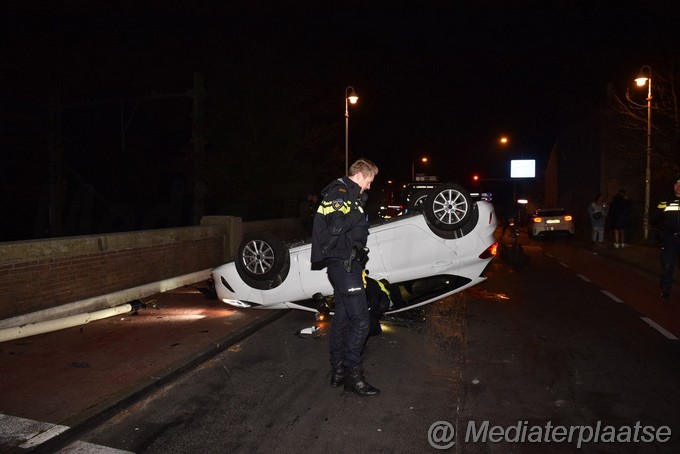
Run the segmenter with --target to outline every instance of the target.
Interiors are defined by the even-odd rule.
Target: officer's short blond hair
[[[367,159],[359,159],[352,164],[349,169],[349,177],[353,176],[361,172],[365,177],[369,177],[377,175],[379,169],[373,162]]]

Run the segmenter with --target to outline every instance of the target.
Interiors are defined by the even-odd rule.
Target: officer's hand
[[[361,193],[358,198],[357,201],[358,203],[362,208],[365,207],[368,200],[368,194],[366,193]]]

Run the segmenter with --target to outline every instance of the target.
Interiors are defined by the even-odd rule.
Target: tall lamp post
[[[411,181],[414,182],[415,182],[415,161],[412,161],[412,177]],[[418,161],[423,163],[427,163],[428,162],[428,158],[427,157],[423,157],[418,160]]]
[[[648,87],[647,102],[647,115],[646,160],[645,183],[645,199],[643,223],[644,237],[645,241],[648,240],[649,232],[649,219],[650,197],[651,167],[651,114],[652,86],[651,67],[647,65],[643,65],[640,71],[640,75],[634,80],[638,86],[644,86],[646,83]]]
[[[513,188],[512,203],[516,205],[518,203],[517,190],[517,182],[516,180],[511,178],[513,186]],[[510,141],[510,140],[507,136],[503,135],[499,137],[498,142],[502,147],[509,147]],[[522,155],[523,157],[523,153],[522,151]]]
[[[358,97],[353,87],[351,86],[347,86],[345,92],[345,175],[348,175],[349,160],[348,143],[348,124],[349,116],[348,105],[349,103],[354,104],[358,101]]]

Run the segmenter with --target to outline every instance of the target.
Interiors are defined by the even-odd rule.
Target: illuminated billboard
[[[523,159],[521,160],[511,160],[510,177],[513,178],[535,178],[535,160],[531,159]]]

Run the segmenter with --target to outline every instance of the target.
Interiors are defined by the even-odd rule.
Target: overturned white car
[[[498,246],[493,235],[497,222],[492,203],[474,200],[466,190],[457,184],[444,184],[433,190],[424,202],[423,212],[398,217],[370,227],[367,246],[370,250],[366,267],[369,277],[387,284],[392,302],[387,314],[419,307],[477,284],[486,279],[482,273],[495,254]],[[262,234],[245,237],[239,248],[236,260],[215,268],[212,273],[218,299],[236,307],[267,309],[299,309],[311,311],[323,311],[322,299],[332,296],[333,290],[324,270],[313,270],[310,262],[311,244],[286,245],[272,235]]]

